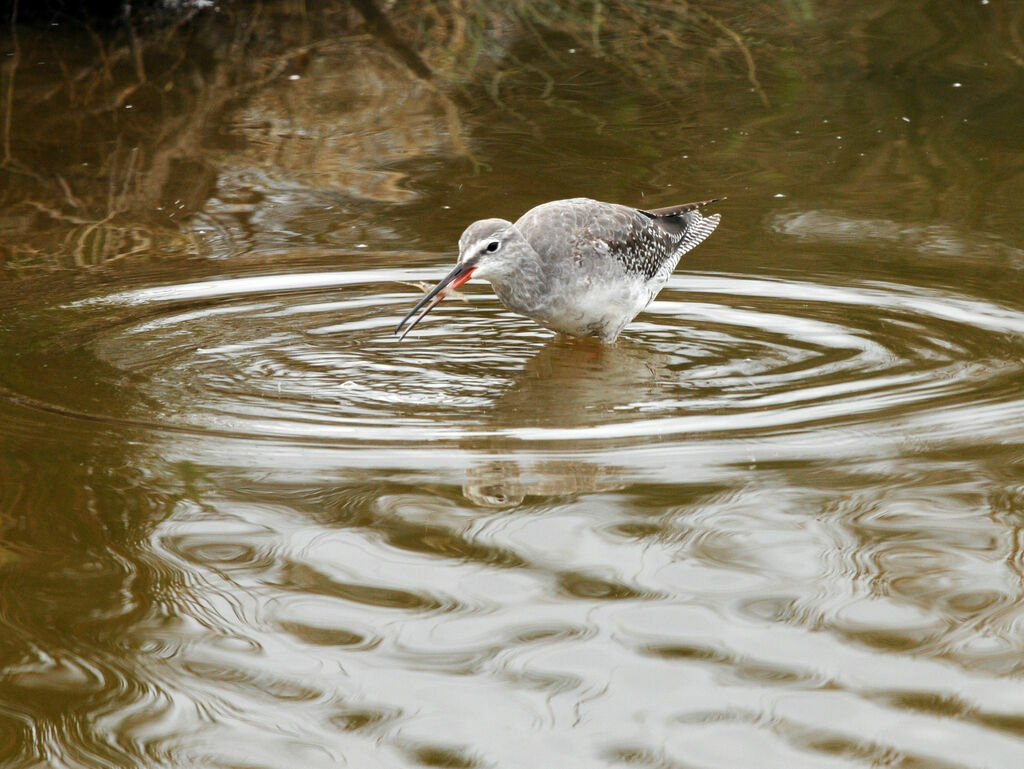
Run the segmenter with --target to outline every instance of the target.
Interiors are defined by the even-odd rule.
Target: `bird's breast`
[[[536,304],[525,304],[513,293],[504,292],[496,287],[497,296],[507,308],[533,319],[547,328],[576,337],[596,336],[612,342],[625,325],[651,302],[652,294],[648,288],[636,281],[621,280],[613,282],[595,279],[591,276],[578,276],[573,280],[554,280],[546,286]]]

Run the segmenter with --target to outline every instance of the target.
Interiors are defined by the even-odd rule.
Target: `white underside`
[[[553,297],[542,313],[534,316],[535,320],[552,330],[578,337],[596,336],[607,342],[612,342],[632,319],[649,304],[654,295],[648,286],[635,283],[629,284],[594,286],[572,296]]]

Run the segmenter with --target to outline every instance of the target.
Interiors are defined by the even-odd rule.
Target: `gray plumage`
[[[596,336],[608,344],[614,341],[625,325],[650,303],[663,286],[683,255],[698,245],[712,233],[719,223],[720,215],[702,216],[699,210],[716,199],[667,208],[644,210],[582,198],[544,203],[526,212],[514,224],[503,219],[487,219],[472,223],[459,238],[460,253],[456,269],[405,317],[398,329],[422,306],[434,300],[405,333],[439,302],[446,286],[458,287],[472,276],[490,281],[499,299],[506,307],[556,331],[579,337]]]

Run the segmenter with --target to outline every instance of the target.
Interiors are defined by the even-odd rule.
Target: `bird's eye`
[[[486,252],[492,253],[496,252],[499,248],[501,244],[497,241],[490,241],[485,248]]]

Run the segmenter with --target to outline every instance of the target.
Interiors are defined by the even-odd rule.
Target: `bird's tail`
[[[702,216],[699,209],[724,199],[718,198],[665,208],[643,211],[649,216],[660,221],[661,225],[670,231],[681,232],[683,237],[678,246],[675,255],[675,261],[705,240],[719,226],[720,214]]]
[[[679,256],[681,256],[694,248],[710,236],[717,227],[720,221],[720,214],[703,217],[698,211],[694,210],[690,212],[685,212],[686,226],[683,239],[679,247]]]

